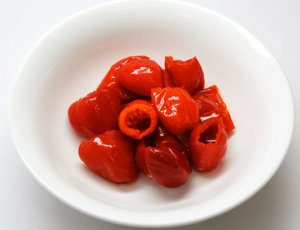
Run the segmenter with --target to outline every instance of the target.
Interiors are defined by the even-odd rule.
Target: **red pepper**
[[[150,96],[151,88],[157,87],[161,87],[163,82],[162,81],[162,72],[161,68],[157,63],[152,60],[143,59],[141,60],[133,60],[124,65],[120,68],[118,77],[120,81],[121,86],[129,91],[142,96]]]
[[[154,132],[150,135],[146,137],[139,142],[140,146],[142,146],[141,142],[145,143],[142,145],[146,146],[149,146],[156,147],[155,142],[161,138],[164,137],[172,135],[166,129],[161,123],[158,123],[156,128]],[[140,168],[143,168],[141,169],[146,170],[146,165],[145,167],[144,159],[145,159],[143,154],[140,154],[138,157],[136,154],[136,160],[140,161],[139,162]],[[147,173],[144,174],[147,175]]]
[[[163,134],[162,136],[156,135],[155,140],[149,140],[150,136],[142,141],[141,141],[137,149],[136,156],[136,160],[137,164],[142,172],[154,181],[166,187],[177,187],[183,185],[187,181],[191,171],[185,147],[177,140],[177,138],[171,135],[167,135]]]
[[[135,180],[138,176],[138,171],[134,159],[134,155],[136,147],[134,142],[129,138],[123,135],[120,131],[116,130],[111,130],[103,133],[88,140],[83,140],[80,145],[78,150],[80,158],[86,165],[89,169],[105,179],[114,183],[129,183]]]
[[[193,98],[182,88],[173,88],[168,87],[164,88],[156,88],[152,89],[151,94],[151,98],[152,102],[156,109],[159,118],[162,123],[168,131],[175,135],[179,135],[183,133],[187,130],[191,129],[198,123],[199,119],[199,113],[197,105]]]
[[[204,74],[203,72],[200,64],[196,57],[193,58],[185,61],[179,60],[175,60],[170,56],[166,56],[165,59],[165,67],[166,71],[170,74],[175,85],[175,86],[184,88],[185,89],[192,95],[196,92],[203,89],[204,87]]]
[[[198,124],[192,131],[189,141],[189,145],[191,153],[192,162],[194,167],[197,171],[201,171],[205,172],[214,169],[218,164],[221,159],[224,155],[226,151],[227,143],[227,135],[223,121],[221,117],[215,117],[203,121]]]
[[[96,90],[100,90],[109,88],[114,90],[119,93],[122,102],[127,102],[137,98],[137,96],[122,87],[121,86],[118,76],[121,67],[133,61],[138,60],[147,60],[150,58],[146,56],[130,56],[128,57],[123,59],[117,62],[113,65],[112,66]]]
[[[199,108],[199,115],[201,120],[204,120],[212,116],[221,116],[223,119],[224,124],[226,128],[227,133],[228,132],[232,131],[235,127],[230,115],[229,110],[228,112],[227,107],[220,94],[217,86],[213,84],[213,86],[207,88],[203,90],[196,93],[193,97],[197,104]]]
[[[157,115],[153,106],[149,102],[142,100],[135,100],[128,104],[121,112],[119,116],[119,127],[122,132],[128,136],[132,137],[132,138],[140,140],[145,136],[151,133],[155,130],[158,120]]]
[[[104,89],[95,91],[80,99],[73,103],[69,108],[68,113],[70,122],[74,130],[79,134],[85,137],[91,138],[96,135],[108,130],[115,129],[118,127],[118,116],[121,110],[121,104],[119,96],[115,91],[108,89]]]

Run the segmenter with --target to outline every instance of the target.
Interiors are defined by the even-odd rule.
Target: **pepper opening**
[[[133,111],[129,112],[126,118],[126,125],[130,128],[136,129],[140,131],[141,132],[149,128],[151,123],[151,120],[150,115],[142,110],[138,109],[137,109]]]
[[[201,142],[205,144],[211,143],[215,143],[216,141],[218,130],[218,126],[217,124],[213,124],[209,126],[206,130],[201,133],[199,140],[199,142]]]

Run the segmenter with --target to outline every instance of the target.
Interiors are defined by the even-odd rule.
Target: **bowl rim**
[[[289,120],[289,128],[286,137],[286,141],[283,146],[284,151],[281,156],[279,161],[271,167],[263,179],[255,187],[244,194],[244,196],[227,206],[222,208],[216,212],[210,213],[204,217],[200,218],[195,215],[191,218],[187,219],[179,219],[160,223],[137,221],[128,220],[124,218],[117,219],[112,217],[103,216],[100,214],[95,212],[81,207],[62,195],[54,188],[47,184],[29,164],[22,153],[22,149],[17,143],[17,128],[14,124],[12,117],[14,104],[14,93],[17,83],[21,77],[23,68],[25,67],[28,60],[35,51],[38,46],[51,34],[63,25],[77,17],[99,8],[106,6],[114,6],[124,2],[135,2],[139,3],[144,1],[136,0],[117,0],[113,1],[103,2],[76,12],[66,17],[48,29],[36,42],[32,44],[27,53],[21,60],[14,75],[9,93],[8,114],[8,124],[12,140],[15,147],[20,158],[35,179],[50,193],[59,200],[78,211],[84,214],[115,224],[136,227],[156,228],[181,226],[200,222],[205,220],[210,219],[225,213],[235,208],[251,198],[269,182],[281,165],[289,149],[294,130],[295,105],[291,87],[282,67],[278,61],[266,47],[266,46],[247,30],[236,22],[225,16],[215,11],[195,3],[187,2],[183,0],[152,0],[151,4],[155,5],[164,2],[177,5],[184,5],[190,7],[196,8],[201,11],[204,11],[230,24],[243,34],[249,36],[254,39],[255,42],[264,48],[274,62],[279,66],[286,85],[287,99],[290,103],[290,107],[288,112]]]

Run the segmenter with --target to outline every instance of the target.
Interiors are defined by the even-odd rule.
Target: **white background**
[[[18,0],[0,0],[0,154],[0,230],[41,230],[45,229],[62,230],[127,229],[131,229],[100,221],[82,214],[70,208],[56,199],[37,183],[29,173],[20,160],[10,138],[7,121],[7,110],[10,87],[17,67],[33,43],[50,27],[71,14],[101,2],[94,0]],[[233,0],[188,0],[212,9],[234,20],[246,28],[261,40],[282,65],[293,91],[295,102],[295,129],[290,149],[282,165],[271,181],[257,194],[247,202],[235,209],[219,217],[180,229],[215,229],[246,230],[250,229],[279,230],[285,229],[292,230],[300,229],[300,144],[300,118],[296,116],[300,111],[300,12],[300,0],[253,0],[249,1]]]

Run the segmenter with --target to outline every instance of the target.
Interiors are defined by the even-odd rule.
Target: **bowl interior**
[[[257,191],[274,173],[285,154],[290,138],[293,120],[292,101],[288,86],[280,67],[265,48],[248,32],[223,17],[202,8],[178,2],[160,1],[121,1],[100,6],[76,15],[50,31],[39,43],[31,53],[21,70],[12,95],[11,114],[10,118],[13,137],[20,155],[37,179],[59,198],[78,209],[97,217],[119,223],[138,226],[170,226],[202,220],[223,212],[239,204]],[[164,55],[171,55],[182,60],[196,55],[201,63],[205,74],[206,86],[217,84],[235,123],[236,130],[229,140],[227,155],[216,170],[205,174],[193,173],[188,183],[178,189],[167,189],[152,183],[142,175],[135,184],[117,186],[107,182],[88,171],[78,158],[77,151],[81,138],[72,131],[67,118],[67,111],[69,104],[96,88],[111,65],[118,60],[129,55],[148,55],[163,66]]]

